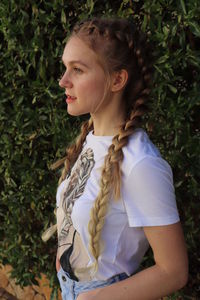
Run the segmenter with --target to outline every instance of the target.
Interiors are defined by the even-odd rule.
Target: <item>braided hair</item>
[[[148,96],[150,92],[151,74],[151,70],[148,57],[144,52],[147,48],[147,42],[142,33],[131,23],[125,19],[120,19],[116,18],[112,19],[95,18],[93,19],[84,21],[76,25],[73,30],[71,37],[76,36],[80,38],[93,50],[97,53],[98,60],[108,77],[115,71],[125,69],[128,73],[128,80],[123,92],[122,97],[126,100],[125,115],[125,121],[120,126],[118,134],[113,137],[112,142],[105,157],[101,173],[100,186],[100,190],[91,210],[90,219],[88,226],[90,237],[90,250],[95,260],[94,267],[95,273],[98,268],[98,258],[102,250],[100,246],[101,234],[108,208],[111,195],[112,192],[116,200],[120,198],[121,172],[121,166],[123,159],[123,147],[127,145],[129,138],[138,126],[147,108],[146,104]],[[74,145],[70,146],[67,150],[66,157],[54,164],[53,168],[60,166],[64,163],[64,167],[59,182],[60,183],[64,180],[67,174],[81,152],[82,146],[89,131],[93,129],[93,123],[91,118],[82,125],[81,132]]]
[[[91,117],[88,121],[83,122],[83,123],[81,127],[81,131],[77,138],[76,139],[75,143],[70,146],[67,148],[66,149],[66,156],[58,161],[51,165],[51,169],[53,170],[63,165],[64,164],[61,175],[58,182],[58,185],[65,179],[71,168],[77,159],[82,149],[82,146],[86,138],[86,137],[90,130],[91,131],[93,127],[93,122]]]

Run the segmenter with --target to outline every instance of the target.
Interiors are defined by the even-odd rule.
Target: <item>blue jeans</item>
[[[73,280],[69,278],[68,273],[65,272],[61,267],[57,274],[58,279],[60,284],[62,295],[62,299],[65,300],[76,300],[79,294],[83,292],[87,291],[100,287],[106,286],[111,284],[122,280],[128,278],[128,276],[126,273],[122,273],[114,276],[107,280],[100,280],[85,282],[78,282]]]

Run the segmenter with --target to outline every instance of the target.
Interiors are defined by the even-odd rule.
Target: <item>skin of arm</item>
[[[58,272],[60,268],[60,262],[58,257],[58,253],[57,251],[56,260],[56,271]]]
[[[82,293],[78,296],[77,300],[145,300],[158,299],[161,297],[166,296],[182,288],[187,283],[188,277],[188,260],[185,242],[180,222],[170,225],[145,227],[143,228],[146,236],[153,251],[155,263],[154,265],[126,279],[106,287],[100,288]]]

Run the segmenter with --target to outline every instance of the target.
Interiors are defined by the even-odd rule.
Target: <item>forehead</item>
[[[80,38],[76,37],[71,37],[67,43],[64,50],[62,58],[64,63],[66,64],[71,62],[72,61],[82,61],[86,64],[90,65],[96,63],[97,63],[97,56],[93,50],[83,41]]]

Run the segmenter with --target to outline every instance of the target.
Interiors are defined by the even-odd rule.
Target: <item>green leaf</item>
[[[63,9],[61,12],[61,22],[64,24],[66,24],[66,15]]]
[[[177,93],[177,89],[173,86],[170,84],[168,84],[168,86],[171,92],[172,91],[175,95]]]
[[[89,9],[88,15],[89,13],[89,15],[93,12],[94,6],[94,1],[92,0],[87,0],[87,6]]]
[[[184,0],[180,0],[181,6],[182,9],[184,14],[186,15],[187,14],[185,5]]]
[[[188,23],[191,29],[191,30],[194,34],[195,35],[198,37],[200,37],[200,27],[198,23],[194,21],[189,21]]]
[[[159,58],[156,62],[158,64],[162,64],[166,62],[169,58],[169,56],[170,55],[166,54],[160,57]]]

